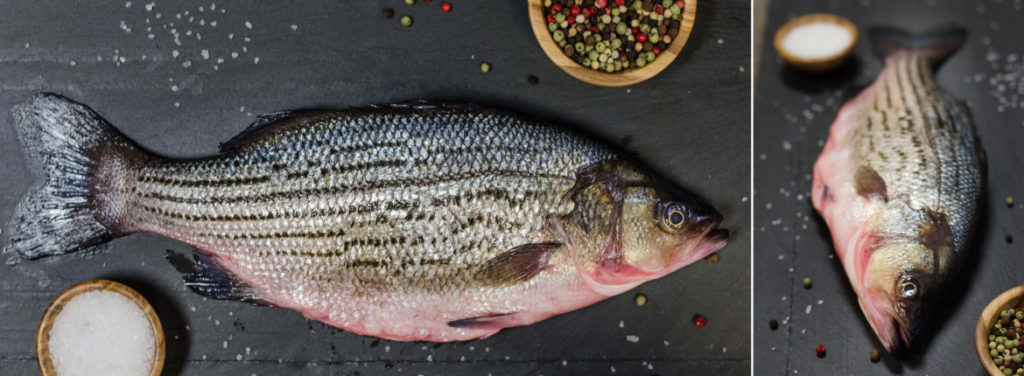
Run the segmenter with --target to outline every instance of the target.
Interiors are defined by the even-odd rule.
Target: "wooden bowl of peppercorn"
[[[530,21],[535,36],[546,55],[561,69],[577,79],[590,84],[606,87],[622,87],[642,82],[656,75],[663,70],[676,58],[688,39],[694,23],[697,6],[697,0],[672,1],[673,6],[684,4],[680,9],[680,19],[667,22],[662,37],[669,36],[669,43],[664,43],[664,38],[660,38],[664,44],[660,47],[653,43],[642,43],[645,50],[638,53],[652,52],[656,54],[655,58],[642,66],[632,63],[625,63],[633,66],[611,73],[595,69],[581,64],[580,57],[577,52],[560,47],[552,36],[553,31],[549,29],[548,16],[552,14],[546,0],[528,0]],[[587,9],[583,13],[591,17],[605,15],[599,12],[611,12],[610,7],[619,6],[615,0],[581,0],[574,8]],[[550,0],[562,8],[563,17],[575,17],[576,10],[561,4],[577,4],[577,0]],[[654,12],[659,6],[661,11],[665,9],[661,1],[651,0],[639,0],[642,5],[642,12]],[[630,59],[628,46],[624,45],[623,54],[627,54],[626,61]],[[608,28],[598,31],[603,34],[616,33]],[[625,0],[624,5],[632,6],[635,0]],[[574,35],[570,38],[585,40],[581,35]],[[625,43],[634,43],[636,39]]]
[[[992,359],[989,346],[989,335],[991,329],[1000,318],[1000,312],[1010,308],[1022,307],[1024,303],[1024,285],[1010,289],[1001,294],[989,303],[982,312],[977,323],[975,334],[975,338],[976,352],[978,357],[988,374],[994,376],[1000,376],[1004,375]]]

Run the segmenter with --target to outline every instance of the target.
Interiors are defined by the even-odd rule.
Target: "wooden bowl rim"
[[[975,345],[978,358],[988,373],[993,376],[1001,376],[1003,374],[991,359],[988,347],[988,328],[1001,310],[1011,306],[1019,306],[1024,300],[1024,284],[1010,289],[1004,292],[991,301],[984,309],[979,317],[975,331]]]
[[[626,70],[615,73],[609,73],[592,69],[579,64],[567,57],[553,40],[547,26],[544,16],[542,0],[528,0],[528,9],[531,26],[534,34],[541,48],[552,62],[562,70],[571,76],[579,80],[593,85],[605,87],[623,87],[644,81],[656,75],[666,68],[678,55],[688,40],[693,28],[698,0],[686,0],[685,6],[680,22],[680,30],[667,49],[657,56],[654,61],[644,67]]]
[[[140,308],[148,319],[155,340],[154,349],[155,353],[149,372],[149,376],[157,376],[161,374],[165,357],[165,345],[163,328],[158,316],[145,298],[135,290],[123,284],[114,281],[98,279],[81,282],[72,286],[60,293],[49,305],[40,321],[36,336],[36,349],[39,368],[42,376],[57,375],[50,358],[49,349],[49,332],[52,328],[53,321],[70,300],[85,292],[100,290],[117,292],[128,298]]]
[[[831,13],[810,13],[792,19],[788,21],[776,31],[773,42],[775,49],[785,60],[795,64],[802,65],[815,64],[829,62],[837,60],[844,59],[850,55],[859,41],[859,33],[857,27],[847,18]],[[789,53],[782,45],[782,41],[785,35],[789,33],[794,27],[815,22],[829,22],[840,26],[851,32],[852,38],[848,46],[838,53],[833,55],[820,58],[809,59],[796,56]]]

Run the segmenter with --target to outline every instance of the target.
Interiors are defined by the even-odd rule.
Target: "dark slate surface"
[[[881,69],[881,63],[871,55],[863,38],[855,53],[858,61],[833,74],[814,78],[787,70],[770,43],[764,51],[755,102],[755,267],[754,308],[755,366],[758,375],[980,375],[984,373],[974,353],[973,332],[978,316],[986,304],[1001,292],[1023,282],[1021,248],[1024,207],[1007,208],[1004,201],[1007,196],[1023,197],[1021,168],[1024,115],[1021,90],[1024,19],[1021,1],[813,1],[773,0],[767,32],[772,34],[787,20],[804,13],[831,12],[850,18],[863,31],[870,25],[892,25],[919,31],[954,22],[970,29],[966,45],[937,72],[938,83],[972,107],[974,121],[988,157],[989,189],[980,229],[972,246],[972,253],[954,287],[946,293],[916,351],[898,360],[886,355],[878,364],[868,361],[871,348],[882,349],[861,312],[834,250],[827,229],[810,204],[811,171],[848,87],[872,81]],[[819,342],[827,347],[827,357],[817,359],[814,348]],[[814,287],[806,291],[802,285],[803,277],[812,277]],[[769,319],[776,319],[782,324],[776,332],[769,329]],[[1004,239],[1010,233],[1018,239],[1010,245]],[[1018,102],[1009,107],[1003,100]]]
[[[681,56],[657,78],[629,88],[606,89],[583,84],[562,73],[542,53],[529,29],[525,1],[455,2],[452,13],[442,14],[439,0],[410,7],[399,1],[220,2],[174,2],[135,0],[106,3],[54,1],[8,1],[0,15],[0,115],[0,215],[6,220],[32,181],[11,127],[10,107],[39,91],[55,91],[89,104],[137,142],[159,153],[182,157],[207,155],[246,126],[256,114],[310,106],[346,107],[422,98],[482,102],[553,120],[615,142],[631,137],[625,147],[681,185],[707,198],[724,213],[732,238],[716,266],[700,262],[670,276],[636,288],[650,299],[642,309],[633,305],[633,292],[529,327],[506,330],[488,339],[456,344],[400,343],[355,335],[306,319],[296,312],[222,301],[207,301],[183,289],[179,276],[164,258],[165,251],[192,252],[188,245],[149,233],[115,240],[109,250],[87,257],[68,255],[0,269],[0,375],[35,374],[34,332],[48,301],[69,285],[92,278],[111,278],[134,286],[154,304],[168,333],[167,375],[384,374],[436,375],[585,374],[739,375],[749,373],[749,58],[749,5],[743,1],[707,1],[700,4],[696,30]],[[698,330],[689,321],[697,312],[708,317],[709,326]],[[401,28],[397,18],[408,13],[416,19],[413,28]],[[398,17],[387,22],[379,15],[384,7],[395,7]],[[494,70],[485,75],[478,70],[481,61],[490,61]],[[526,83],[530,73],[541,78],[537,87]],[[627,342],[626,335],[638,335],[639,343]]]

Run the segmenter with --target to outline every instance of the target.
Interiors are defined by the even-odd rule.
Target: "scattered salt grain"
[[[155,351],[155,343],[148,319],[140,308],[125,296],[111,291],[96,290],[83,293],[69,301],[54,320],[49,336],[49,350],[57,373],[63,375],[148,375]]]
[[[246,28],[251,29],[252,29],[252,23],[248,21],[244,21],[246,22],[244,24]]]
[[[627,335],[626,338],[626,340],[633,343],[637,343],[639,341],[639,337],[635,335]]]
[[[811,22],[794,27],[783,37],[782,46],[787,52],[798,57],[808,59],[818,59],[833,56],[843,51],[853,42],[853,36],[849,30],[831,22]]]

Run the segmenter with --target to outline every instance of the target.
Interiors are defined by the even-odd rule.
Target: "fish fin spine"
[[[182,276],[185,286],[197,294],[208,298],[220,300],[231,300],[251,303],[257,305],[269,306],[273,305],[256,292],[254,288],[243,281],[220,262],[216,256],[202,252],[196,253],[191,260],[186,256],[167,251],[166,258]]]
[[[9,236],[5,253],[16,253],[15,257],[33,259],[86,249],[130,232],[124,225],[128,211],[123,204],[127,196],[120,193],[129,188],[123,184],[126,180],[131,181],[131,166],[150,157],[88,107],[56,94],[40,93],[12,110],[17,136],[26,156],[28,168],[42,178],[29,191],[17,207],[8,225]]]
[[[489,329],[497,331],[503,328],[520,325],[518,323],[516,312],[509,313],[491,313],[480,316],[467,318],[448,322],[449,327],[460,328],[480,329],[483,330]],[[494,334],[492,333],[487,336]]]
[[[550,242],[546,243],[535,243],[520,245],[491,259],[476,272],[476,277],[483,282],[490,285],[507,285],[529,280],[548,267],[551,255],[561,247],[561,243]]]

